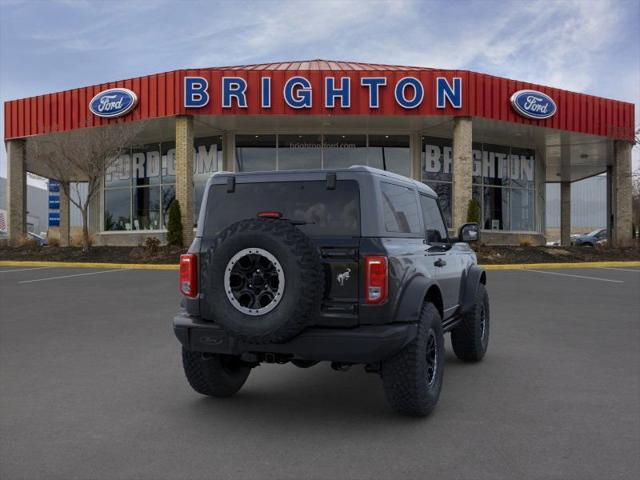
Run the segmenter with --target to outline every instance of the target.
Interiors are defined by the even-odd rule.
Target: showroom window
[[[271,135],[235,135],[237,171],[258,171],[347,168],[353,165],[368,165],[376,168],[383,169],[409,177],[411,173],[409,135],[322,134],[281,134]]]
[[[104,231],[164,230],[168,221],[168,210],[171,203],[175,198],[175,145],[172,141],[133,147],[121,154],[107,170],[104,185]],[[194,144],[194,225],[197,220],[200,205],[207,179],[216,171],[221,170],[222,160],[222,142],[220,136],[195,139]]]
[[[481,207],[481,225],[484,230],[535,231],[535,150],[488,144],[473,143],[472,198],[478,201]],[[441,205],[448,227],[452,226],[452,143],[450,139],[422,137],[422,181],[434,189],[440,198]]]

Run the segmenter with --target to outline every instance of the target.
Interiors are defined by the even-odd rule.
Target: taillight
[[[258,214],[256,215],[261,218],[272,218],[279,219],[282,217],[282,213],[277,211],[264,211],[256,213]]]
[[[180,273],[179,277],[180,287],[180,292],[187,297],[195,298],[198,294],[197,281],[197,256],[194,254],[184,254],[180,256]]]
[[[388,293],[388,267],[387,258],[383,256],[367,256],[364,258],[365,266],[365,303],[370,304],[378,304],[386,300]]]

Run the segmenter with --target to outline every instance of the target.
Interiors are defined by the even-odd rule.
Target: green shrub
[[[183,235],[181,219],[181,209],[178,200],[173,200],[170,206],[168,216],[169,216],[167,228],[167,243],[172,246],[183,247]]]
[[[468,205],[467,222],[481,224],[481,209],[480,202],[475,199],[471,199]]]

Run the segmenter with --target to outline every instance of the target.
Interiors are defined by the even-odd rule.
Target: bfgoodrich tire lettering
[[[229,335],[250,343],[270,343],[286,341],[297,334],[317,318],[324,293],[324,272],[318,252],[311,240],[293,225],[283,220],[257,218],[240,221],[227,228],[216,237],[213,245],[201,258],[203,293],[207,298],[207,310],[204,317],[221,325]],[[225,288],[225,273],[232,258],[244,249],[262,249],[274,257],[282,268],[286,285],[275,307],[263,314],[251,315],[244,313],[233,305]]]
[[[490,328],[490,319],[489,300],[485,285],[479,284],[477,289],[473,307],[471,311],[464,315],[462,322],[455,328],[451,331],[451,341],[454,352],[459,359],[469,362],[476,362],[481,360],[484,356],[488,347]]]
[[[444,362],[444,341],[440,314],[434,305],[430,303],[424,303],[422,310],[416,338],[400,352],[382,363],[381,374],[386,397],[390,405],[398,412],[412,416],[426,416],[433,410],[438,401],[442,385]]]
[[[204,395],[216,397],[228,397],[237,393],[244,384],[250,372],[251,368],[234,356],[213,354],[204,354],[187,350],[183,348],[182,353],[183,366],[188,382],[195,391]]]

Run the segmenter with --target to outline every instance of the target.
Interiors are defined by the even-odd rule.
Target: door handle
[[[446,261],[443,260],[443,259],[439,259],[434,262],[434,266],[438,267],[442,267],[446,265]]]

